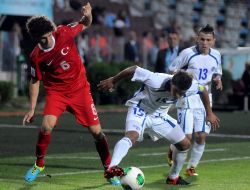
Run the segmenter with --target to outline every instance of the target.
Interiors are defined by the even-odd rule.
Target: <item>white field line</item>
[[[162,153],[162,152],[158,153],[152,153],[138,154],[138,155],[143,157],[146,156],[155,156],[162,155],[166,155],[166,152]],[[217,149],[208,149],[206,150],[205,148],[205,152],[222,152],[228,150],[223,148],[219,148]]]
[[[23,126],[22,124],[18,125],[10,124],[0,124],[0,128],[28,128],[35,129],[39,128],[39,126],[33,125],[29,125]]]
[[[221,162],[228,161],[245,160],[249,160],[250,158],[250,157],[246,156],[247,157],[234,157],[228,158],[216,159],[206,160],[200,161],[200,163],[204,163]],[[74,175],[78,174],[93,173],[101,173],[104,171],[102,170],[84,170],[86,171],[72,172],[58,173],[50,174],[49,175],[53,176],[57,176]],[[166,166],[168,167],[167,163],[163,164],[147,166],[138,166],[139,168],[144,169],[153,168],[162,167],[166,167]],[[46,177],[48,174],[43,174],[38,177]],[[187,163],[188,162],[184,163],[187,164]]]
[[[250,139],[250,135],[240,135],[224,134],[210,134],[209,136],[213,137],[224,138],[233,138],[246,139]],[[20,125],[4,124],[0,124],[0,128],[25,128],[30,129],[28,128],[35,129],[36,129],[40,127],[41,126],[32,125],[22,126],[20,123]],[[112,133],[123,134],[125,133],[123,129],[103,129],[103,132]]]

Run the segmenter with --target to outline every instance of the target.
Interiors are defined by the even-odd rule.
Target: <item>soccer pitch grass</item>
[[[26,171],[34,162],[34,151],[37,134],[36,126],[40,123],[42,117],[38,117],[32,128],[23,128],[20,124],[23,117],[17,116],[10,116],[0,117],[0,190],[90,190],[94,189],[107,190],[118,190],[123,188],[109,185],[103,177],[103,170],[92,139],[87,131],[78,126],[70,126],[76,125],[71,116],[65,113],[60,121],[58,126],[54,131],[51,144],[49,148],[46,160],[46,172],[34,182],[30,184],[25,183],[23,178]],[[145,136],[144,142],[136,144],[129,152],[120,165],[121,167],[134,166],[139,167],[144,172],[146,181],[145,185],[142,189],[149,190],[154,189],[175,190],[179,189],[200,190],[219,190],[223,189],[232,190],[250,190],[250,125],[250,114],[238,113],[217,113],[221,120],[221,127],[216,133],[212,133],[207,140],[206,151],[197,170],[200,176],[186,178],[182,172],[182,176],[192,184],[188,186],[173,186],[165,184],[165,179],[169,170],[166,161],[166,150],[169,143],[164,140],[153,142]],[[121,138],[123,133],[118,132],[124,130],[125,113],[104,113],[100,115],[103,128],[107,131],[106,134],[109,140],[111,150],[113,149],[115,142]],[[117,129],[118,133],[111,129]],[[51,178],[45,175],[50,174]]]

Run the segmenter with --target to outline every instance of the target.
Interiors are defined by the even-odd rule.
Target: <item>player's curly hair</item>
[[[56,26],[53,21],[51,21],[48,17],[44,16],[34,16],[27,20],[26,24],[26,28],[30,36],[34,39],[38,39],[44,35],[45,34],[54,31],[56,28]]]
[[[192,75],[183,70],[178,71],[176,74],[175,73],[172,79],[172,84],[176,86],[179,90],[183,90],[184,91],[190,88],[191,87],[193,78]]]

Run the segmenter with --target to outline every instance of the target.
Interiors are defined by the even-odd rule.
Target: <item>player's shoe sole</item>
[[[36,165],[36,162],[33,167],[28,170],[24,178],[26,182],[30,183],[36,180],[37,177],[43,170],[44,172],[44,168],[46,167],[40,167]]]

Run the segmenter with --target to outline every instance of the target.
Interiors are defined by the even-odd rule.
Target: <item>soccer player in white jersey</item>
[[[207,115],[207,121],[211,122],[214,127],[217,127],[219,123],[219,119],[212,112],[209,102],[208,92],[204,87],[199,85],[197,81],[193,80],[191,75],[184,71],[180,71],[173,75],[152,72],[137,66],[132,66],[122,71],[116,75],[100,82],[98,85],[98,89],[104,91],[112,89],[117,82],[127,77],[132,77],[131,81],[138,81],[142,83],[141,88],[135,93],[134,97],[130,99],[126,102],[126,106],[128,106],[128,110],[126,122],[125,136],[116,143],[109,169],[105,172],[105,176],[107,179],[111,179],[115,176],[120,176],[124,175],[123,170],[117,166],[126,155],[128,151],[136,141],[142,141],[144,132],[149,134],[153,141],[163,138],[168,139],[173,145],[173,157],[174,163],[171,168],[165,183],[176,185],[176,184],[185,185],[190,184],[179,176],[179,174],[185,161],[187,152],[190,146],[190,142],[178,124],[177,121],[167,114],[168,107],[176,102],[178,97],[179,98],[183,96],[188,96],[200,93],[202,98]],[[119,184],[111,181],[112,184]]]
[[[191,74],[194,78],[210,92],[209,96],[210,102],[211,107],[212,105],[212,96],[210,90],[212,80],[216,83],[216,88],[222,90],[222,86],[221,77],[222,73],[221,62],[221,57],[220,52],[212,48],[215,42],[215,36],[213,27],[207,25],[200,29],[198,33],[197,42],[196,46],[194,46],[184,49],[176,59],[172,63],[169,68],[170,71],[175,72],[179,70],[184,67],[187,67],[186,71]],[[205,143],[206,137],[210,132],[211,126],[206,124],[205,120],[206,114],[202,103],[199,95],[192,96],[186,97],[177,102],[177,112],[178,122],[183,129],[184,132],[190,141],[192,138],[192,133],[195,132],[195,138],[194,143],[192,147],[190,158],[186,170],[186,174],[190,176],[196,176],[198,175],[195,170],[203,154],[205,147]],[[171,165],[171,148],[168,154],[168,161],[169,165]],[[215,130],[217,128],[212,128]]]

